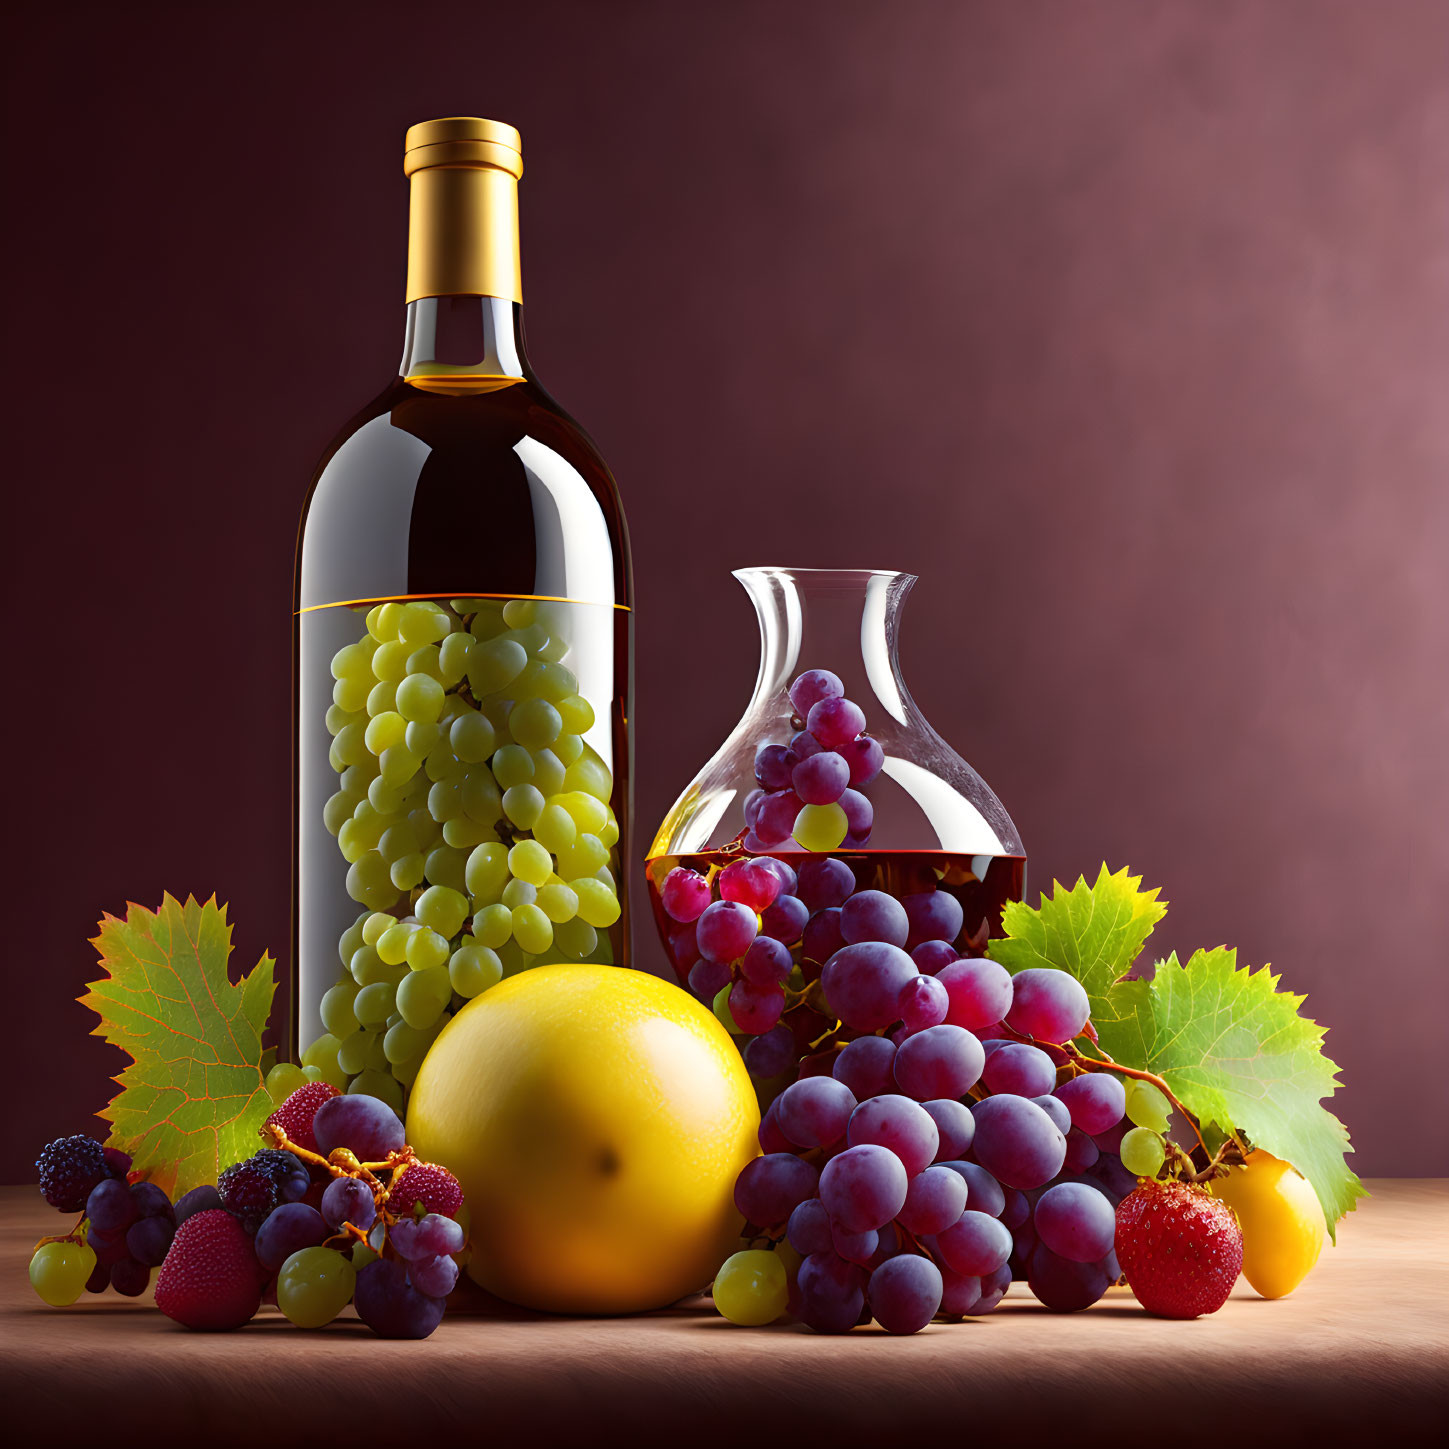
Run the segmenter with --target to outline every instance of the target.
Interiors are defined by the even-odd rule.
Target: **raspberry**
[[[238,1218],[248,1233],[255,1233],[269,1214],[284,1202],[298,1200],[307,1190],[309,1177],[301,1162],[289,1152],[279,1149],[265,1149],[243,1162],[232,1165],[219,1176],[217,1187],[223,1207]]]
[[[279,1128],[293,1144],[308,1151],[318,1151],[312,1123],[317,1110],[327,1099],[340,1095],[336,1088],[325,1082],[313,1082],[304,1086],[291,1093],[267,1119],[266,1126]]]
[[[1243,1235],[1233,1210],[1199,1186],[1184,1183],[1146,1181],[1127,1196],[1117,1209],[1116,1254],[1129,1285],[1146,1310],[1163,1317],[1188,1319],[1217,1311],[1226,1301],[1242,1267]]]
[[[77,1135],[53,1141],[43,1148],[36,1163],[42,1195],[51,1206],[62,1212],[83,1212],[89,1193],[103,1180],[110,1176],[104,1150],[100,1143],[85,1135]]]
[[[402,1217],[413,1213],[416,1203],[421,1202],[426,1212],[455,1217],[463,1203],[464,1195],[460,1184],[451,1172],[438,1164],[417,1162],[409,1165],[394,1180],[390,1188],[387,1205],[389,1211]]]
[[[233,1215],[225,1211],[213,1209],[197,1213],[181,1224],[158,1274],[155,1286],[155,1304],[169,1317],[189,1328],[216,1330],[236,1328],[250,1320],[260,1306],[262,1277],[251,1240]]]

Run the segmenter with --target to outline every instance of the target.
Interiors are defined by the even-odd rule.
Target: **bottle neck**
[[[406,381],[427,391],[451,393],[489,391],[531,377],[525,348],[521,305],[504,297],[456,295],[422,297],[408,303],[400,374]]]

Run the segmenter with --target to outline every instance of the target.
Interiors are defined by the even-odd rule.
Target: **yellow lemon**
[[[408,1108],[408,1140],[422,1158],[447,1165],[461,1181],[471,1213],[470,1276],[484,1288],[515,1304],[558,1312],[615,1314],[661,1307],[705,1286],[738,1241],[742,1220],[732,1201],[737,1173],[758,1153],[756,1096],[737,1049],[714,1015],[689,994],[645,972],[608,966],[559,964],[532,969],[504,980],[463,1007],[441,1033],[419,1070]]]
[[[1210,1182],[1210,1190],[1236,1210],[1243,1233],[1243,1275],[1259,1295],[1270,1300],[1290,1294],[1316,1265],[1327,1233],[1323,1211],[1310,1184],[1289,1164],[1258,1148],[1248,1155],[1245,1166],[1231,1169],[1227,1176]]]

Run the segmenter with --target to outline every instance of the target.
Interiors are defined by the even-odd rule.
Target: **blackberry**
[[[79,1212],[84,1210],[87,1198],[96,1185],[110,1175],[102,1144],[82,1134],[53,1141],[43,1148],[36,1162],[42,1195],[53,1208],[63,1212]]]
[[[306,1191],[310,1181],[305,1168],[292,1153],[279,1149],[266,1149],[223,1171],[216,1187],[224,1208],[238,1218],[247,1232],[253,1235],[273,1210],[284,1202],[298,1200]]]

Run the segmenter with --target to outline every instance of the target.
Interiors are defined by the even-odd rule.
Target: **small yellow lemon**
[[[447,1165],[462,1182],[471,1214],[470,1276],[484,1288],[515,1304],[557,1312],[615,1314],[661,1307],[705,1286],[738,1241],[742,1220],[733,1203],[733,1182],[757,1152],[758,1106],[750,1078],[729,1035],[706,1007],[675,986],[638,970],[580,964],[537,967],[506,979],[464,1006],[441,1033],[418,1073],[408,1108],[408,1140],[422,1158]]]
[[[1248,1155],[1245,1166],[1231,1169],[1227,1176],[1210,1182],[1210,1190],[1236,1211],[1243,1233],[1243,1275],[1262,1298],[1273,1299],[1288,1296],[1317,1263],[1327,1233],[1323,1211],[1310,1184],[1289,1164],[1258,1148]]]

